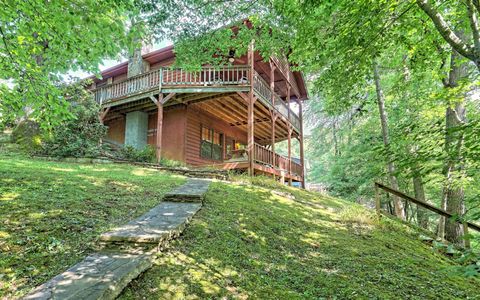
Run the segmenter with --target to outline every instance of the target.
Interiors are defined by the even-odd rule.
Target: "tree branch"
[[[477,60],[476,59],[471,46],[467,44],[459,38],[444,19],[442,15],[431,6],[428,0],[416,0],[416,2],[421,9],[426,13],[433,22],[435,26],[444,39],[450,44],[452,48],[456,50],[461,55],[473,61]]]
[[[477,13],[472,1],[473,0],[466,0],[468,16],[470,21],[470,26],[472,31],[472,35],[474,43],[474,47],[475,55],[477,57],[480,52],[480,38],[478,22]]]

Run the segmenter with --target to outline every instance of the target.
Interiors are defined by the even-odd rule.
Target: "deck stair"
[[[126,224],[101,235],[100,240],[104,247],[96,253],[90,255],[82,261],[33,290],[25,299],[115,299],[130,282],[152,266],[155,256],[164,245],[181,234],[192,217],[201,209],[204,196],[208,189],[210,181],[205,179],[189,179],[186,183],[166,195],[161,203],[142,216]]]

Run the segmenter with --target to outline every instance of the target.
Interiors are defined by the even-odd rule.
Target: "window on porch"
[[[223,134],[216,131],[210,128],[202,126],[202,133],[200,150],[200,154],[201,158],[216,160],[223,160]]]

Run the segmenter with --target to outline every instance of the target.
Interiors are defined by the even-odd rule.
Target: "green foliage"
[[[106,127],[99,121],[98,112],[100,108],[83,86],[79,84],[75,84],[64,87],[63,92],[66,96],[69,102],[69,112],[72,117],[63,121],[52,129],[48,134],[42,144],[42,154],[58,157],[97,157],[102,153],[101,140],[106,134]]]
[[[286,196],[258,186],[227,183],[212,183],[202,209],[195,217],[180,239],[174,241],[168,251],[160,253],[153,267],[128,286],[119,299],[168,298],[173,296],[179,298],[219,299],[223,298],[260,299],[410,299],[457,299],[475,297],[479,284],[478,279],[465,279],[450,271],[456,265],[445,257],[436,253],[417,238],[418,233],[396,221],[361,218],[354,214],[372,216],[365,208],[342,200],[297,189],[279,186],[271,180],[269,185],[263,178],[264,185],[276,186],[274,190],[292,196]]]
[[[160,163],[160,165],[167,167],[177,168],[178,167],[184,167],[185,165],[186,164],[180,161],[168,159],[162,157]]]
[[[41,140],[42,132],[38,123],[32,120],[28,119],[20,122],[18,124],[12,131],[11,137],[12,141],[20,145],[20,146],[24,151],[32,153],[38,151],[41,147]]]
[[[20,153],[2,152],[0,143],[0,214],[2,218],[0,225],[0,298],[19,298],[37,285],[41,284],[70,267],[94,251],[100,234],[114,227],[124,224],[146,212],[157,204],[164,194],[185,181],[182,177],[168,174],[157,170],[150,170],[129,165],[107,164],[100,165],[50,162],[27,158]]]
[[[149,145],[140,150],[135,148],[135,147],[128,145],[126,145],[120,149],[117,154],[118,158],[121,159],[129,161],[138,162],[151,162],[149,163],[155,162],[156,158],[156,154],[155,149],[154,147]]]
[[[69,116],[68,106],[58,83],[64,80],[62,74],[72,70],[81,70],[98,73],[98,67],[104,58],[117,56],[122,50],[134,45],[131,41],[140,34],[139,30],[127,30],[127,25],[135,16],[137,11],[132,0],[119,1],[109,0],[105,1],[85,0],[59,1],[35,1],[10,0],[1,2],[0,21],[0,80],[9,80],[10,86],[2,84],[0,88],[0,111],[2,118],[23,116],[25,107],[29,107],[32,112],[31,117],[38,121],[45,128],[53,128]]]

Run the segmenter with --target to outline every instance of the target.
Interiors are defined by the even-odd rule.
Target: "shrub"
[[[47,155],[59,157],[97,157],[102,153],[101,140],[106,134],[107,128],[99,121],[98,114],[100,108],[88,92],[80,85],[72,85],[65,88],[65,93],[69,100],[70,105],[69,107],[72,117],[54,128],[46,137],[42,145],[42,153]]]
[[[12,142],[19,144],[20,148],[28,152],[34,152],[38,151],[41,147],[41,130],[39,124],[32,120],[28,119],[19,122],[17,126],[13,130],[11,136]]]
[[[185,165],[184,163],[180,161],[163,158],[161,158],[160,165],[167,167],[177,168],[178,167],[184,167]]]
[[[127,145],[120,149],[120,150],[117,155],[118,155],[118,158],[130,161],[139,162],[155,162],[156,160],[156,155],[155,148],[149,145],[144,148],[140,150],[137,149],[132,146],[128,145]]]

